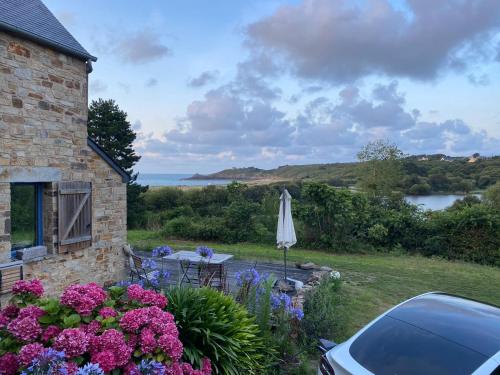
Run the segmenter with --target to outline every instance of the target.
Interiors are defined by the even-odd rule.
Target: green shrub
[[[427,195],[431,193],[431,187],[429,184],[425,183],[419,183],[411,186],[411,187],[409,190],[409,194],[416,195]]]
[[[235,301],[231,296],[227,296],[215,290],[207,288],[196,289],[174,287],[165,292],[169,302],[167,309],[174,315],[180,332],[179,336],[184,345],[184,353],[185,359],[194,364],[200,364],[203,357],[208,357],[212,362],[215,374],[233,375],[242,374],[254,374],[261,373],[263,369],[264,351],[264,343],[254,318],[250,316],[246,309]]]
[[[318,286],[306,293],[304,305],[304,318],[302,319],[303,339],[306,345],[312,348],[317,342],[318,338],[326,338],[332,340],[336,340],[343,339],[345,335],[346,317],[342,306],[343,298],[341,292],[341,285],[342,283],[340,278],[334,278],[329,275],[323,277]]]
[[[444,211],[434,212],[426,227],[427,233],[422,234],[426,237],[423,250],[426,255],[436,255],[451,259],[457,259],[495,265],[500,265],[500,214],[486,204],[475,204],[457,209],[452,208]]]

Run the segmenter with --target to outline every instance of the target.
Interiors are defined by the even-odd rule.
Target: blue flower
[[[23,375],[40,375],[44,374],[59,375],[67,375],[66,363],[64,360],[65,356],[64,352],[55,350],[51,348],[46,349],[35,358],[33,360],[30,366],[21,373]]]
[[[271,307],[274,311],[275,310],[279,309],[281,305],[281,301],[279,297],[275,294],[271,294],[270,298],[271,300]]]
[[[206,246],[200,246],[196,248],[196,253],[202,257],[209,258],[211,258],[214,254],[215,253],[214,249],[210,248]]]
[[[143,267],[147,269],[156,269],[157,267],[157,263],[153,260],[148,258],[144,258],[142,262]]]
[[[161,246],[157,247],[152,250],[152,255],[155,257],[161,257],[171,255],[173,252],[172,248],[166,245],[165,246]]]
[[[276,310],[282,307],[287,311],[290,312],[291,306],[291,298],[285,293],[280,293],[279,295],[273,294],[271,294],[271,309]]]
[[[263,279],[255,268],[251,268],[241,272],[237,272],[236,274],[237,284],[238,286],[242,286],[244,284],[250,284],[256,286],[260,283]]]
[[[165,367],[160,363],[153,360],[142,360],[138,367],[141,372],[141,374],[146,375],[165,375],[166,371]]]
[[[290,312],[296,319],[300,321],[304,316],[304,312],[299,308],[292,308],[291,307]]]
[[[290,296],[289,296],[285,293],[281,293],[279,297],[284,307],[288,310],[290,308],[291,304],[291,300]]]
[[[104,375],[103,371],[98,364],[88,363],[77,371],[76,375]]]

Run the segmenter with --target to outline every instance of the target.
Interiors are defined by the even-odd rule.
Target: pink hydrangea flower
[[[173,336],[169,335],[162,335],[158,340],[158,344],[161,349],[170,357],[175,361],[179,361],[182,356],[183,352],[183,346],[178,337]]]
[[[39,307],[34,305],[30,305],[30,306],[20,309],[18,316],[18,318],[32,317],[36,319],[37,319],[44,315],[45,311],[40,308]]]
[[[38,343],[34,343],[32,344],[28,344],[24,346],[20,349],[19,356],[19,360],[22,365],[26,366],[30,365],[34,358],[35,358],[39,355],[44,351],[44,347],[40,344]]]
[[[13,294],[31,294],[37,297],[41,297],[44,293],[44,289],[42,284],[40,280],[35,279],[33,280],[20,280],[16,282],[13,286],[12,290]]]
[[[156,306],[162,309],[167,305],[167,298],[161,294],[151,290],[144,290],[141,286],[136,284],[133,284],[128,287],[127,291],[127,295],[130,300],[135,301],[143,305],[152,306]]]
[[[78,371],[78,366],[76,363],[72,362],[68,362],[65,364],[65,368],[67,375],[76,375]]]
[[[0,313],[0,328],[3,328],[7,326],[10,321],[10,319],[2,313]]]
[[[157,344],[154,333],[153,331],[147,328],[144,328],[141,333],[140,336],[140,345],[142,353],[147,354],[151,353],[157,348]]]
[[[2,311],[3,315],[11,319],[16,318],[19,312],[19,308],[15,305],[9,304],[11,305],[6,306]]]
[[[109,307],[104,307],[99,311],[99,315],[106,319],[107,318],[111,317],[115,317],[118,315],[116,311],[113,308]]]
[[[48,343],[49,341],[50,340],[57,336],[61,331],[61,330],[58,326],[52,325],[50,325],[44,330],[42,334],[41,339],[44,343]]]
[[[141,300],[140,302],[144,305],[153,306],[159,307],[161,309],[165,308],[167,304],[167,298],[163,295],[152,290],[145,290]]]
[[[25,342],[30,342],[35,341],[42,332],[42,329],[36,317],[30,316],[25,317],[19,317],[10,322],[7,327],[10,332],[17,338]]]
[[[106,292],[96,283],[90,283],[85,285],[73,285],[67,288],[63,293],[60,300],[61,304],[65,305],[72,308],[83,316],[87,316],[91,315],[92,311],[100,305],[106,300],[107,296]]]
[[[106,351],[98,352],[91,357],[91,362],[99,365],[104,372],[106,373],[110,372],[117,367],[117,365],[115,361],[115,357],[112,351],[108,350]]]
[[[203,374],[208,375],[210,375],[212,372],[212,367],[210,359],[209,359],[205,357],[202,361],[202,370]]]
[[[19,367],[19,361],[17,355],[16,355],[12,353],[8,353],[0,357],[0,374],[5,375],[14,375],[16,374]]]
[[[141,375],[137,365],[133,362],[129,362],[123,369],[124,375]]]
[[[65,352],[67,358],[73,358],[79,356],[83,354],[87,351],[89,344],[89,339],[86,333],[79,329],[75,328],[69,329],[64,329],[56,338],[53,345],[54,349]]]
[[[88,324],[82,324],[80,327],[83,331],[89,335],[96,335],[99,331],[101,328],[101,323],[95,319]]]
[[[132,333],[138,331],[141,327],[149,322],[148,312],[147,308],[141,308],[137,309],[131,310],[125,313],[120,320],[120,326],[124,331]]]
[[[90,354],[94,356],[101,352],[110,351],[114,357],[113,362],[119,367],[125,366],[129,362],[132,352],[132,348],[127,345],[123,333],[114,329],[110,329],[105,331],[102,335],[92,337],[90,343]]]

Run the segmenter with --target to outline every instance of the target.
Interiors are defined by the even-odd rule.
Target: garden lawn
[[[347,338],[372,319],[390,307],[410,297],[429,291],[441,291],[460,295],[500,306],[500,268],[460,262],[406,255],[379,254],[375,255],[337,254],[296,248],[291,248],[289,255],[290,264],[309,261],[317,264],[329,266],[340,272],[345,283],[343,289],[345,295],[347,318],[344,336],[333,338],[340,341]],[[283,253],[271,245],[243,244],[225,244],[203,243],[216,249],[216,251],[233,254],[236,258],[260,261],[281,262]],[[167,244],[176,249],[190,250],[201,244],[190,241],[182,241],[164,240],[158,232],[138,230],[128,231],[128,241],[138,249],[148,250],[154,247]]]

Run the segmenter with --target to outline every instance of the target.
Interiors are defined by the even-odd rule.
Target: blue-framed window
[[[14,254],[17,249],[34,246],[43,245],[43,183],[11,183],[11,247]]]

